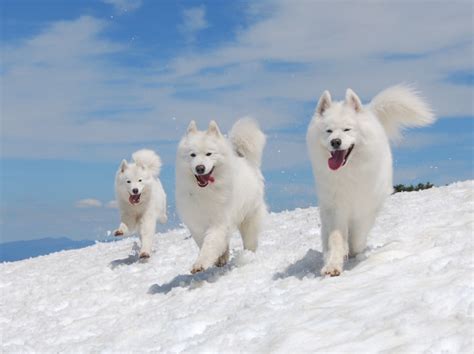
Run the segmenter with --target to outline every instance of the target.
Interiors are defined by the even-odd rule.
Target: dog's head
[[[332,102],[329,91],[325,91],[320,98],[316,110],[313,122],[317,136],[313,137],[328,153],[328,167],[332,170],[337,170],[347,164],[353,154],[353,150],[357,148],[358,140],[359,136],[358,131],[359,128],[358,121],[359,116],[364,113],[364,109],[358,96],[351,89],[347,89],[346,94],[345,101],[341,102]]]
[[[148,187],[153,178],[153,176],[150,170],[144,166],[134,163],[128,163],[125,159],[121,163],[116,176],[116,181],[117,191],[122,199],[128,199],[129,203],[133,205],[138,205],[143,201],[143,197],[148,193]]]
[[[208,127],[207,131],[198,131],[195,121],[191,121],[188,127],[187,132],[180,144],[178,153],[180,160],[186,164],[186,168],[198,186],[203,188],[215,182],[218,174],[219,167],[224,163],[224,159],[228,149],[226,139],[221,133],[216,121],[211,121]]]

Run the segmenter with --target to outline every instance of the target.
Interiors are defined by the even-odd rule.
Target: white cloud
[[[327,87],[340,97],[348,86],[352,86],[364,97],[369,98],[388,85],[400,82],[413,82],[432,100],[438,113],[456,115],[472,111],[470,100],[472,94],[470,87],[455,87],[441,80],[451,69],[472,67],[472,14],[469,2],[455,2],[448,5],[441,3],[412,2],[409,7],[405,2],[380,3],[364,2],[279,1],[271,4],[272,9],[260,8],[264,20],[239,33],[235,41],[206,54],[197,54],[176,58],[173,64],[177,76],[196,76],[196,80],[203,80],[197,73],[204,69],[234,65],[238,67],[249,62],[292,62],[308,65],[303,72],[289,80],[289,73],[269,73],[262,70],[252,77],[257,84],[252,85],[246,95],[288,97],[315,101],[319,93]],[[401,55],[405,54],[419,56],[418,60],[403,60],[383,61],[383,55]],[[457,98],[457,104],[453,105],[446,99],[448,95]],[[440,28],[434,36],[433,28]]]
[[[388,85],[400,82],[414,82],[433,105],[439,116],[472,115],[472,87],[453,85],[442,80],[450,71],[471,68],[473,42],[470,5],[466,2],[439,3],[413,2],[364,3],[305,1],[277,1],[252,6],[250,26],[239,30],[234,39],[210,50],[188,51],[166,63],[152,65],[138,71],[110,60],[111,56],[126,55],[129,49],[125,43],[116,43],[103,35],[112,24],[87,16],[74,20],[53,23],[36,36],[15,45],[2,45],[3,65],[1,76],[3,89],[2,118],[2,153],[3,157],[114,159],[118,161],[130,153],[130,144],[179,140],[190,119],[195,119],[203,126],[211,119],[217,119],[223,130],[227,130],[237,117],[250,114],[260,121],[264,130],[301,125],[312,113],[301,109],[310,102],[314,105],[323,89],[330,89],[335,97],[341,97],[347,86],[351,86],[366,100]],[[285,161],[305,162],[304,134],[299,130],[286,140],[279,139],[278,144],[286,159],[271,159],[267,163],[270,168],[284,167]],[[204,7],[185,10],[182,31],[191,35],[208,26]],[[383,55],[415,55],[416,60],[383,60]],[[173,161],[174,148],[160,147],[166,150],[164,160]],[[269,139],[269,150],[275,151],[276,145]]]
[[[178,28],[186,37],[188,41],[194,41],[196,33],[208,27],[209,26],[206,19],[206,11],[204,6],[198,6],[185,9],[182,14],[183,19],[182,22],[178,27]]]
[[[139,8],[142,4],[142,0],[102,0],[104,3],[112,5],[115,9],[116,14],[122,14],[128,12],[133,11]]]
[[[107,209],[108,208],[111,209],[116,209],[118,208],[118,204],[116,200],[112,200],[110,201],[106,204]]]
[[[394,147],[405,149],[409,149],[413,150],[436,146],[444,146],[453,144],[453,133],[429,133],[410,131],[405,133],[405,137],[400,141],[395,143]],[[456,134],[455,144],[466,144],[472,141],[472,132],[460,132]]]
[[[102,207],[102,202],[96,199],[89,198],[87,199],[83,199],[76,202],[75,205],[78,208],[98,208]]]

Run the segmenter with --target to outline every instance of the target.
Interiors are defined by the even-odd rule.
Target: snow
[[[137,249],[135,237],[112,243],[101,243],[79,250],[66,251],[22,261],[1,264],[1,352],[116,352],[120,351],[201,352],[338,352],[473,352],[473,180],[426,191],[394,194],[387,202],[370,236],[368,250],[356,260],[350,260],[341,277],[321,278],[318,273],[322,265],[318,208],[300,209],[271,215],[256,254],[243,252],[237,235],[233,236],[231,260],[227,266],[191,276],[189,271],[197,254],[197,248],[184,228],[157,235],[154,243],[156,251],[147,263],[137,263],[132,255]]]

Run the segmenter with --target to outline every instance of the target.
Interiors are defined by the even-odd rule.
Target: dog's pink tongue
[[[210,182],[214,182],[214,177],[210,174],[205,174],[207,175],[202,175],[198,176],[199,181],[203,183]]]
[[[345,152],[344,150],[336,150],[338,151],[331,152],[331,158],[328,159],[328,165],[331,170],[336,170],[341,167],[342,163],[343,165]]]

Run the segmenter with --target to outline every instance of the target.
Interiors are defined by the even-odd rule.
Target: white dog
[[[260,170],[261,159],[265,141],[265,137],[254,120],[243,119],[236,122],[231,131],[229,139],[223,136],[215,122],[211,121],[207,131],[198,131],[194,120],[190,123],[186,134],[182,139],[178,148],[176,167],[176,199],[177,209],[181,219],[190,230],[195,241],[200,248],[200,252],[191,272],[195,273],[206,269],[214,265],[223,266],[228,261],[230,236],[234,230],[239,229],[245,249],[255,251],[258,243],[258,234],[267,211],[264,199],[264,180]]]
[[[153,238],[155,232],[157,219],[162,223],[166,223],[167,219],[166,206],[166,196],[161,183],[158,177],[161,167],[161,161],[159,156],[154,151],[143,149],[132,154],[133,163],[129,163],[125,160],[122,161],[116,175],[115,184],[116,195],[121,215],[121,223],[118,229],[114,231],[114,236],[123,236],[134,232],[138,232],[141,240],[140,258],[149,258],[151,254]]]
[[[325,91],[321,97],[307,132],[307,144],[312,165],[319,202],[322,225],[321,231],[325,263],[321,273],[325,275],[337,276],[342,272],[344,259],[347,255],[354,256],[365,249],[367,236],[384,201],[393,192],[392,175],[392,160],[389,139],[397,136],[401,127],[423,126],[434,122],[434,116],[429,106],[410,88],[403,86],[396,86],[387,89],[376,96],[369,105],[363,106],[359,98],[351,89],[347,90],[344,102],[332,102],[329,92]]]

